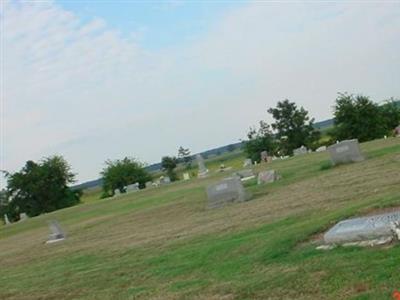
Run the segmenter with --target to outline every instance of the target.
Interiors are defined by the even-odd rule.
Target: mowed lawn
[[[400,288],[400,246],[396,244],[373,248],[338,248],[328,251],[315,250],[316,241],[322,232],[338,221],[347,217],[381,211],[400,206],[400,137],[366,143],[361,146],[368,159],[359,163],[329,168],[327,153],[313,153],[257,166],[256,169],[275,169],[283,176],[282,180],[269,185],[257,186],[254,181],[247,183],[245,188],[253,194],[253,200],[213,210],[206,209],[205,186],[229,174],[213,172],[208,178],[174,183],[168,186],[142,191],[112,199],[95,200],[93,193],[87,203],[8,226],[0,226],[0,299],[392,299],[392,293]],[[68,233],[68,240],[57,244],[44,245],[48,232],[46,220],[57,219]],[[237,168],[243,159],[235,155],[231,164]],[[224,165],[231,166],[228,159]]]

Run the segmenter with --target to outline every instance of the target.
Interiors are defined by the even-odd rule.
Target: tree
[[[180,161],[183,161],[184,165],[185,163],[186,168],[190,167],[191,160],[190,151],[188,148],[183,148],[181,145],[178,150],[178,157]]]
[[[266,151],[270,154],[275,154],[276,150],[276,142],[269,125],[263,121],[260,121],[259,125],[259,129],[251,128],[247,135],[248,139],[244,145],[244,150],[249,158],[253,161],[260,162],[261,159],[260,154],[262,151]]]
[[[382,121],[387,132],[388,133],[390,132],[399,125],[400,125],[400,100],[396,100],[392,98],[392,99],[387,100],[386,103],[381,106],[380,105],[380,109],[382,117]]]
[[[166,157],[162,157],[162,161],[161,164],[164,171],[166,171],[168,176],[170,177],[171,181],[176,181],[178,178],[175,172],[175,169],[177,166],[178,161],[176,157],[174,157],[164,156]]]
[[[393,107],[389,104],[382,107],[370,100],[370,98],[366,96],[358,95],[355,96],[347,93],[339,93],[334,108],[334,112],[335,120],[333,133],[336,139],[340,140],[357,138],[361,142],[367,141],[378,138],[383,137],[389,130],[388,126],[393,122],[392,117]],[[399,117],[394,116],[395,119]]]
[[[145,165],[133,158],[126,157],[123,159],[112,160],[108,160],[104,163],[106,165],[100,174],[101,174],[103,181],[103,190],[106,196],[110,196],[114,195],[114,191],[117,189],[122,193],[126,193],[125,187],[130,184],[139,183],[139,188],[144,188],[146,182],[152,179],[149,173],[144,169]]]
[[[316,147],[315,143],[318,141],[320,134],[313,126],[314,119],[310,119],[306,110],[302,107],[298,108],[296,104],[286,99],[286,100],[278,102],[276,108],[271,108],[267,110],[272,115],[275,120],[275,122],[271,124],[273,129],[276,131],[276,137],[279,142],[280,140],[280,149],[283,154],[289,155],[293,153],[293,150],[303,145],[307,146],[309,148],[314,148]]]
[[[27,161],[24,167],[19,172],[13,173],[6,173],[7,185],[6,196],[9,202],[1,209],[5,210],[11,220],[18,220],[19,214],[23,212],[31,217],[74,205],[80,202],[81,191],[69,189],[68,184],[74,183],[75,174],[71,172],[70,166],[62,156],[54,156],[44,159],[38,163],[31,161]]]

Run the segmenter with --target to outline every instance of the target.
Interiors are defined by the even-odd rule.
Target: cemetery
[[[195,168],[189,172],[183,169],[178,175],[181,180],[171,183],[167,176],[156,177],[137,193],[138,184],[127,185],[127,194],[115,190],[116,197],[88,201],[84,193],[83,204],[30,218],[20,215],[24,221],[0,226],[0,299],[96,299],[357,299],[390,299],[394,289],[400,288],[400,273],[395,262],[400,255],[399,239],[400,203],[400,141],[396,136],[365,143],[345,141],[330,146],[327,150],[281,159],[271,159],[256,165],[244,163],[246,159],[243,153],[228,156],[223,161],[198,157]],[[341,166],[324,169],[320,167],[328,163]],[[323,251],[316,248],[319,244],[330,250]],[[232,169],[221,172],[221,164]],[[367,281],[367,288],[358,288]],[[251,180],[241,180],[251,176]],[[318,243],[313,240],[318,235]]]

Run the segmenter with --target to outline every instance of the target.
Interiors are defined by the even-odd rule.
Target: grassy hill
[[[400,248],[398,244],[374,248],[339,248],[329,251],[315,251],[315,240],[319,234],[336,222],[347,217],[400,206],[400,138],[392,138],[363,144],[362,148],[368,159],[360,163],[327,168],[328,153],[314,153],[258,166],[257,170],[273,168],[283,176],[282,180],[269,185],[257,186],[254,181],[246,184],[246,188],[253,194],[253,200],[213,210],[206,209],[205,187],[228,174],[214,172],[220,162],[216,160],[207,166],[212,170],[211,177],[175,183],[171,185],[121,196],[113,199],[95,200],[95,191],[86,196],[87,203],[8,226],[0,226],[0,299],[314,299],[390,299],[393,291],[400,288],[399,256]],[[68,233],[68,239],[58,244],[44,245],[48,232],[46,220],[57,219]],[[224,161],[225,165],[240,168],[243,157],[234,155]]]

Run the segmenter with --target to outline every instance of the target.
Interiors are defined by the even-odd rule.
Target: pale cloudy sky
[[[270,120],[266,110],[278,101],[287,98],[305,107],[318,120],[330,118],[336,94],[341,91],[367,94],[377,101],[400,96],[400,1],[354,2],[285,2],[281,1],[233,2],[163,1],[157,2],[35,1],[1,1],[1,169],[16,171],[29,159],[37,160],[48,155],[61,154],[70,162],[80,182],[97,178],[105,160],[133,156],[148,163],[158,162],[163,155],[174,155],[180,145],[190,148],[193,153],[237,141],[245,136],[249,127],[262,119]]]

